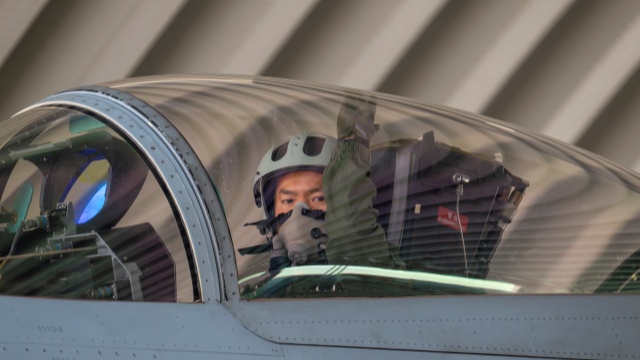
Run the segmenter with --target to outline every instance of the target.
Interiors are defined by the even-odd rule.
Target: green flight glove
[[[379,124],[374,124],[375,119],[376,105],[375,99],[371,97],[358,97],[346,96],[338,115],[337,124],[337,130],[338,138],[343,139],[351,138],[354,134],[356,139],[368,147],[369,143],[371,139],[379,128]]]

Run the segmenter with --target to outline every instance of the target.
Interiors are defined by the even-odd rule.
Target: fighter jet
[[[0,359],[125,359],[640,359],[639,283],[640,261],[640,175],[576,147],[479,115],[385,94],[265,77],[175,75],[127,79],[56,93],[0,122]],[[350,216],[302,206],[276,215],[277,189],[284,174],[271,171],[293,162],[287,156],[296,152],[313,160],[348,143],[368,161],[364,179],[374,185],[373,193],[353,187],[341,199],[360,193],[377,216],[370,226],[380,230],[383,246],[347,227],[340,238],[353,242],[343,257],[330,221]],[[370,106],[364,116],[376,122],[365,143],[338,133],[339,123],[361,113],[363,102]],[[303,242],[285,234],[285,226],[311,223]],[[388,250],[394,264],[378,262],[370,243]],[[316,201],[331,197],[320,188]],[[263,160],[274,166],[262,168]]]

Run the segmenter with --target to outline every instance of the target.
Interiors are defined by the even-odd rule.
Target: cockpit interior
[[[256,207],[252,192],[256,168],[265,151],[283,138],[302,133],[319,133],[336,137],[336,120],[345,98],[362,95],[343,89],[262,78],[215,78],[191,76],[111,82],[55,95],[59,97],[91,94],[124,109],[117,115],[109,109],[71,101],[46,100],[3,122],[0,134],[0,294],[59,298],[190,303],[203,301],[203,265],[198,259],[203,240],[211,243],[223,292],[235,288],[242,299],[341,297],[389,297],[491,294],[576,294],[638,292],[637,275],[640,270],[640,200],[640,176],[572,147],[493,120],[449,109],[376,94],[375,122],[381,127],[370,142],[371,178],[377,191],[371,201],[390,246],[396,248],[404,267],[395,269],[346,263],[320,263],[286,267],[276,272],[269,271],[271,239],[247,224],[265,219],[261,209]],[[162,168],[163,161],[153,157],[162,142],[188,178],[202,170],[206,175],[195,180],[195,188],[212,187],[215,200],[194,199],[203,218],[211,224],[215,238],[193,239],[186,214],[195,210],[178,202],[184,193],[171,183],[175,174]],[[121,119],[132,113],[158,137],[148,141]],[[210,207],[209,202],[218,202],[222,213]]]

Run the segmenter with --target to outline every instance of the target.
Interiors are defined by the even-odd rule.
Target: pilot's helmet
[[[266,218],[273,218],[273,204],[275,188],[279,177],[285,174],[295,171],[314,171],[322,173],[330,160],[331,154],[337,143],[335,138],[322,134],[305,132],[285,139],[267,151],[260,162],[256,172],[253,191],[256,205],[263,208]]]

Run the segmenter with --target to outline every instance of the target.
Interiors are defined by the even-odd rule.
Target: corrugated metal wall
[[[80,85],[132,76],[171,73],[215,73],[277,76],[374,90],[452,106],[504,120],[578,145],[640,171],[640,116],[640,1],[632,0],[196,0],[0,0],[0,118],[6,117],[53,92]]]

